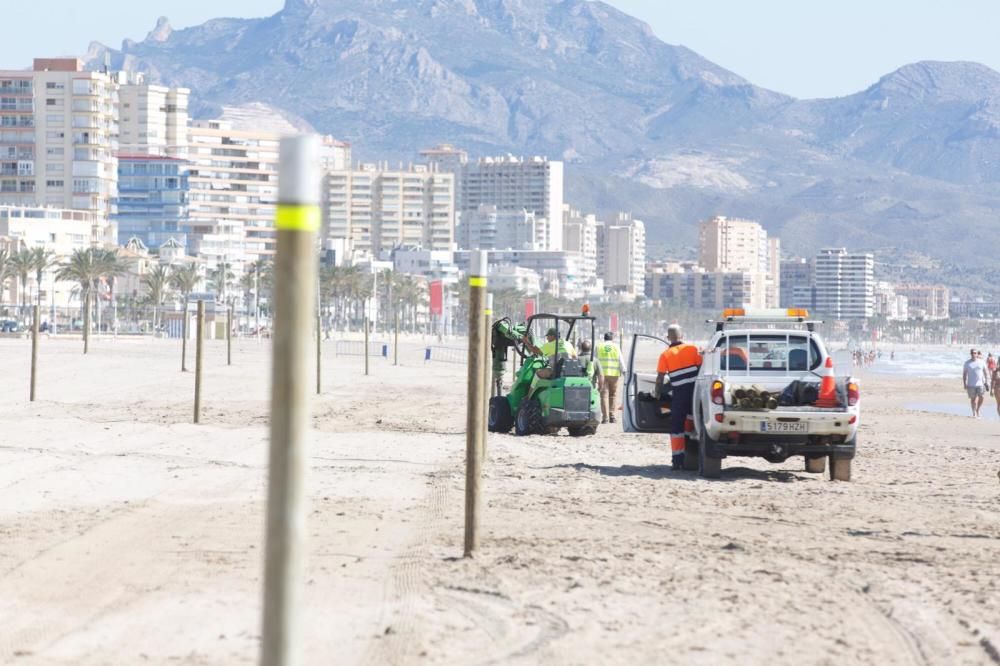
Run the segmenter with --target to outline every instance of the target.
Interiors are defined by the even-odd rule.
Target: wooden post
[[[186,372],[186,350],[188,335],[189,324],[188,299],[188,295],[184,294],[182,330],[182,372]]]
[[[322,338],[322,317],[319,309],[317,306],[316,323],[316,394],[320,396],[322,388],[322,377],[321,373],[322,361],[322,350],[321,346]]]
[[[227,328],[227,365],[232,366],[232,334],[234,311],[234,305],[231,304],[228,309]]]
[[[276,220],[277,246],[274,268],[272,371],[270,445],[264,601],[260,665],[265,666],[297,666],[302,660],[300,617],[306,529],[306,507],[307,435],[309,426],[308,347],[315,296],[317,254],[314,245],[321,218],[319,205],[320,199],[319,136],[306,135],[281,139],[279,155],[279,188]]]
[[[393,346],[394,350],[394,366],[398,366],[399,348],[399,313],[397,308],[394,313],[394,342]]]
[[[487,293],[483,320],[482,349],[483,373],[484,385],[483,389],[484,415],[482,422],[482,438],[481,461],[485,461],[487,452],[488,428],[489,401],[491,397],[492,373],[492,357],[490,351],[491,326],[493,302],[493,294]]]
[[[90,298],[90,289],[86,289],[84,297],[83,335],[84,349],[84,355],[88,354],[89,350],[89,342],[90,332],[91,316],[90,307],[91,303]]]
[[[369,334],[370,322],[367,316],[364,319],[364,372],[365,376],[369,376]]]
[[[203,300],[199,300],[197,306],[196,334],[197,338],[196,342],[195,375],[194,410],[194,424],[200,423],[201,401],[201,386],[203,362],[203,348],[204,328],[205,312]]]
[[[39,331],[39,307],[36,303],[33,307],[32,337],[31,358],[30,391],[30,401],[34,402],[36,398],[36,386],[37,366]]]
[[[467,391],[467,410],[466,429],[467,437],[466,460],[466,478],[464,556],[470,558],[479,545],[479,533],[480,486],[482,466],[484,407],[484,347],[483,342],[484,332],[487,278],[487,253],[483,251],[472,251],[470,258],[469,287],[469,339]]]

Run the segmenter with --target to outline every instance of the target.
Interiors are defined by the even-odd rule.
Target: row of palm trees
[[[347,329],[360,327],[366,317],[376,313],[366,313],[365,305],[377,294],[378,319],[388,323],[398,316],[401,328],[415,330],[421,308],[426,307],[427,299],[426,289],[413,276],[386,270],[373,274],[355,266],[328,266],[321,269],[319,282],[321,315],[328,326]]]
[[[7,280],[11,278],[16,278],[20,287],[20,306],[24,309],[28,304],[28,281],[29,275],[34,275],[36,279],[36,284],[40,285],[43,273],[56,264],[55,253],[43,248],[30,248],[11,253],[6,250],[0,250],[0,297],[2,297]],[[39,287],[36,301],[41,304],[41,290]]]

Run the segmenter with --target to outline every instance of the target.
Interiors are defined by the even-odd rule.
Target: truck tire
[[[842,481],[849,482],[851,478],[852,459],[836,459],[831,456],[830,459],[829,473],[831,481]]]
[[[537,398],[523,401],[515,419],[515,433],[519,436],[524,436],[543,433],[543,419],[541,405]]]
[[[597,425],[585,425],[583,426],[572,426],[566,427],[570,436],[575,437],[590,436],[596,434],[597,430]]]
[[[683,469],[686,471],[697,471],[699,468],[699,448],[697,441],[689,437],[686,439]]]
[[[708,447],[706,443],[708,440],[707,432],[703,430],[699,440],[698,453],[698,468],[699,476],[706,478],[719,478],[721,475],[721,458],[710,457],[707,453]]]
[[[511,410],[509,400],[504,396],[495,396],[490,399],[489,404],[488,429],[490,432],[503,433],[508,433],[514,425],[514,417]]]
[[[805,471],[808,473],[814,473],[821,474],[826,471],[826,456],[812,458],[808,457],[805,458]]]

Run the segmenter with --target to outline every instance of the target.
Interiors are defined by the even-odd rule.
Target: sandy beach
[[[334,342],[325,343],[325,393],[314,401],[310,488],[308,570],[303,610],[307,664],[1000,664],[1000,422],[905,409],[911,403],[962,402],[960,380],[864,376],[861,449],[849,484],[804,472],[800,457],[777,465],[754,459],[726,459],[718,482],[669,471],[669,445],[663,437],[625,435],[609,424],[592,438],[489,436],[484,485],[483,546],[474,559],[461,559],[464,492],[465,366],[423,361],[423,346],[415,339],[402,347],[400,368],[378,358],[365,378],[360,358],[334,358]],[[233,367],[226,367],[224,343],[207,346],[203,425],[191,425],[193,373],[181,374],[178,340],[97,340],[86,358],[77,340],[43,339],[37,403],[27,403],[30,348],[27,340],[0,340],[0,628],[0,664],[253,664],[258,658],[270,356],[266,342],[236,341]]]

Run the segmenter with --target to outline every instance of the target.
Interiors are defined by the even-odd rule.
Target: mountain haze
[[[142,42],[125,41],[117,51],[94,43],[87,58],[96,67],[110,51],[113,66],[147,72],[156,81],[193,88],[196,114],[211,115],[224,106],[262,102],[354,144],[360,159],[411,158],[418,149],[440,142],[454,143],[476,154],[504,152],[546,155],[568,161],[568,198],[576,205],[601,210],[627,209],[646,219],[652,241],[693,243],[695,222],[706,215],[725,214],[758,218],[792,250],[806,252],[831,242],[856,247],[892,246],[944,259],[961,255],[967,234],[980,243],[989,237],[1000,200],[1000,74],[979,64],[923,62],[900,68],[856,95],[826,100],[799,100],[760,88],[683,47],[663,43],[645,24],[605,4],[583,0],[288,0],[280,13],[261,19],[219,19],[176,32],[164,18]]]

